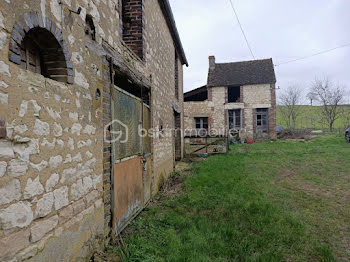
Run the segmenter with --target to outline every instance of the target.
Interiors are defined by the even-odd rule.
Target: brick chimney
[[[209,56],[209,69],[211,70],[215,69],[215,56]]]

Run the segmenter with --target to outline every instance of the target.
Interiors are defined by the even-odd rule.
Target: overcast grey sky
[[[275,64],[305,56],[342,45],[350,43],[350,0],[232,0],[256,58],[260,59],[272,57]],[[208,55],[216,55],[216,62],[231,62],[252,59],[230,5],[229,0],[170,0],[179,32],[190,66],[189,68],[184,68],[184,76],[185,92],[206,84],[208,68]],[[281,87],[280,93],[289,85],[298,84],[305,90],[309,87],[315,76],[328,76],[336,82],[346,85],[347,91],[350,95],[350,46],[308,59],[276,67],[277,85]]]

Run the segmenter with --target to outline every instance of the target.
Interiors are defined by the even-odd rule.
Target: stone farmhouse
[[[188,92],[184,94],[184,110],[185,114],[184,121],[186,134],[195,135],[208,132],[214,134],[220,135],[225,134],[230,130],[238,130],[241,138],[248,139],[254,139],[275,138],[276,134],[275,130],[276,122],[276,100],[275,87],[276,79],[272,59],[248,61],[231,63],[216,63],[214,55],[209,58],[209,66],[208,81],[207,85],[201,87]]]
[[[173,169],[175,160],[183,157],[183,133],[176,131],[175,135],[165,136],[165,129],[172,128],[183,129],[183,65],[188,65],[168,0],[2,0],[0,6],[0,261],[76,261],[88,256],[95,247],[108,241],[111,235],[118,234],[144,206],[156,192]],[[141,129],[154,132],[152,136],[139,136],[137,132]]]

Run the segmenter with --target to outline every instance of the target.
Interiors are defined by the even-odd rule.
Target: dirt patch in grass
[[[169,197],[173,197],[181,193],[181,183],[184,181],[185,177],[184,173],[178,174],[179,175],[175,175],[169,178],[164,184],[161,190],[161,194]]]
[[[291,141],[289,140],[302,141],[308,141],[313,139],[318,136],[316,136],[312,134],[312,130],[308,129],[286,129],[279,133],[278,134],[278,138],[281,139]]]
[[[285,170],[281,171],[279,175],[275,181],[275,184],[279,183],[287,178],[291,178],[296,176],[299,174],[294,170],[286,169],[288,170]]]
[[[182,193],[182,184],[186,177],[189,173],[190,172],[192,167],[191,162],[178,162],[175,167],[175,170],[165,182],[163,186],[161,188],[159,193],[163,196],[170,197],[174,197]],[[202,159],[197,159],[194,161],[200,161],[204,159]]]
[[[105,251],[107,252],[101,252],[95,253],[93,257],[92,257],[90,261],[93,262],[118,262],[122,261],[120,257],[119,256],[116,252],[111,252]]]
[[[245,145],[246,146],[240,147],[236,150],[240,153],[249,153],[251,150],[249,146]]]
[[[314,196],[330,197],[332,196],[332,192],[324,189],[314,184],[314,183],[303,181],[303,183],[299,185],[299,190],[305,191],[304,192]]]
[[[343,196],[340,200],[341,203],[349,203],[350,201],[350,189],[346,191],[345,191]]]

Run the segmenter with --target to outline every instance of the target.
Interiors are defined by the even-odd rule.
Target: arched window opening
[[[86,15],[86,19],[85,22],[86,20],[85,29],[85,33],[90,39],[95,40],[95,35],[96,33],[95,28],[92,17],[91,15]]]
[[[41,74],[41,67],[40,50],[38,46],[36,44],[31,38],[27,37],[28,38],[25,38],[20,47],[21,49],[21,61],[20,68],[28,70],[32,72]]]
[[[57,81],[64,82],[68,82],[68,77],[69,73],[68,71],[66,59],[63,51],[59,43],[51,32],[46,30],[47,29],[37,27],[30,30],[25,36],[20,46],[21,52],[21,68],[28,70],[35,73],[39,73],[46,77]]]

